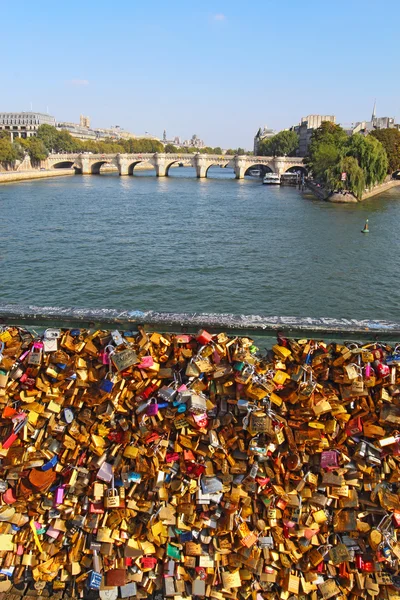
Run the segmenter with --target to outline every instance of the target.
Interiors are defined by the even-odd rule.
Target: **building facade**
[[[17,137],[26,138],[38,135],[37,134],[37,129],[44,124],[55,126],[56,122],[54,117],[47,114],[29,111],[29,112],[19,112],[8,113],[0,112],[0,130],[10,131],[12,141]]]
[[[330,122],[335,123],[337,118],[333,115],[315,115],[310,115],[301,118],[300,124],[292,127],[291,130],[296,132],[299,137],[299,145],[296,156],[303,157],[307,155],[308,149],[313,131],[319,127],[320,127],[323,122]]]
[[[254,138],[254,155],[257,156],[259,152],[259,148],[260,144],[264,139],[268,139],[276,135],[276,132],[272,129],[267,128],[267,126],[264,126],[264,128],[259,128]]]

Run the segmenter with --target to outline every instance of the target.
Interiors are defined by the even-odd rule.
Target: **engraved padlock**
[[[118,489],[114,487],[114,479],[113,477],[112,483],[112,487],[106,491],[104,501],[104,505],[106,509],[113,508],[119,508],[120,504],[120,495]]]

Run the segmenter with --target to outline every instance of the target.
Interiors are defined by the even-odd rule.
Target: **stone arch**
[[[108,164],[112,166],[116,166],[115,165],[112,160],[108,159],[104,159],[94,163],[90,165],[91,174],[100,174],[100,170],[101,168],[104,164]]]
[[[184,167],[193,167],[195,166],[190,159],[183,159],[185,158],[180,159],[178,158],[168,163],[165,168],[165,175],[168,176],[170,167],[175,164],[183,164]]]
[[[244,176],[249,175],[249,170],[259,168],[262,176],[266,174],[267,172],[270,173],[275,173],[274,167],[269,164],[257,163],[253,163],[253,164],[246,166]]]
[[[301,164],[297,165],[293,165],[286,169],[285,173],[294,173],[300,171],[302,175],[303,174],[305,175],[307,174],[307,170],[305,166]]]
[[[137,165],[142,163],[148,165],[149,169],[155,170],[155,168],[154,164],[147,159],[141,159],[131,162],[128,166],[128,175],[133,176],[134,174],[134,170]]]
[[[225,164],[218,162],[216,159],[216,161],[209,164],[206,169],[206,177],[208,176],[208,172],[211,168],[212,167],[220,167],[224,168],[228,165],[223,165]]]
[[[393,172],[392,177],[394,179],[400,179],[400,170],[395,170],[397,171]]]
[[[76,174],[77,173],[82,173],[82,169],[78,166],[76,165],[74,161],[69,160],[65,160],[53,164],[51,168],[55,170],[56,169],[61,169],[74,168]]]
[[[56,163],[54,163],[53,162],[52,169],[71,168],[74,166],[74,161],[66,160],[65,161],[61,161]]]

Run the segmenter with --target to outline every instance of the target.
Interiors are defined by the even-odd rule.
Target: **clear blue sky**
[[[0,111],[29,110],[32,101],[33,110],[48,111],[58,120],[77,121],[80,113],[91,116],[92,125],[106,127],[117,124],[135,133],[149,132],[161,136],[165,127],[168,137],[178,135],[186,138],[195,133],[212,146],[252,148],[254,132],[263,124],[278,130],[291,126],[309,113],[336,114],[338,122],[348,123],[369,118],[375,96],[378,116],[396,116],[400,121],[399,33],[399,2],[394,0],[373,1],[369,0],[266,0],[238,1],[139,0],[65,2],[20,0],[2,3],[0,99]]]

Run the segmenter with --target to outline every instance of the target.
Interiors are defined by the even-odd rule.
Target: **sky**
[[[370,119],[375,97],[378,116],[395,116],[400,121],[400,101],[398,0],[254,0],[250,1],[226,0],[153,0],[149,2],[134,0],[69,2],[19,0],[16,4],[3,1],[1,10],[2,22],[8,25],[1,28],[0,111],[33,110],[50,113],[59,121],[79,122],[79,114],[89,115],[94,127],[120,126],[136,134],[147,132],[161,138],[165,128],[168,139],[177,136],[186,139],[196,134],[211,146],[252,149],[254,135],[260,125],[279,130],[296,124],[307,114],[334,114],[341,124]]]

